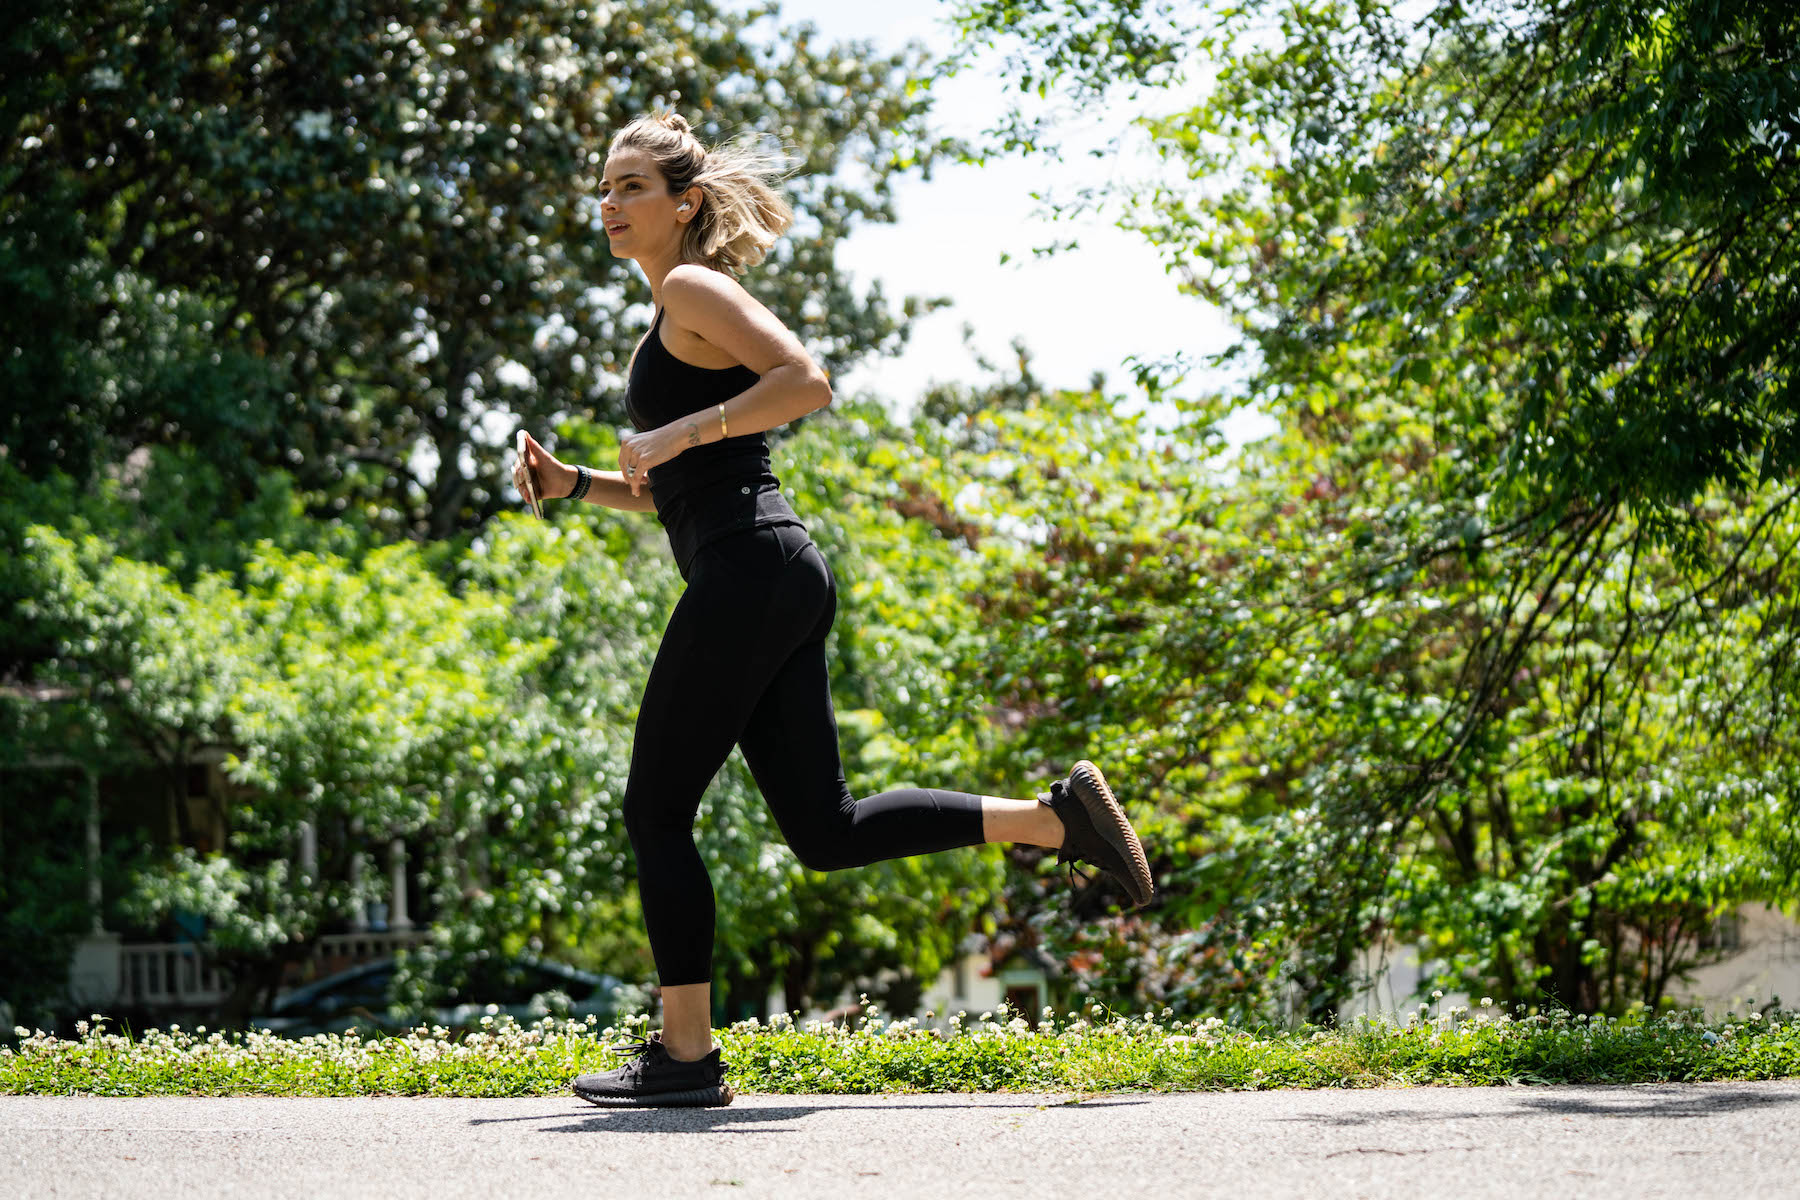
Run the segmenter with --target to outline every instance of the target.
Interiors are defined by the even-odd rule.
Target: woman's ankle
[[[1048,806],[1034,799],[1018,799],[990,796],[982,796],[983,834],[985,841],[1035,845],[1050,848],[1060,848],[1063,840],[1063,827],[1060,817]]]
[[[678,1061],[695,1061],[706,1057],[716,1046],[710,1036],[703,1043],[698,1041],[691,1043],[670,1040],[665,1030],[662,1042],[664,1047],[671,1057]]]

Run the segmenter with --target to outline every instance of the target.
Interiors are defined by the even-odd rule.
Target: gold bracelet
[[[722,438],[728,438],[729,435],[725,417],[724,404],[721,402],[718,407],[721,425]]]

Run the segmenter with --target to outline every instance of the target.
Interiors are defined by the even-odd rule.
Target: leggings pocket
[[[806,529],[798,525],[773,526],[769,531],[775,534],[782,549],[783,564],[790,563],[812,543]]]

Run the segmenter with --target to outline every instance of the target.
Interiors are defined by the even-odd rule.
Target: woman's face
[[[694,208],[678,211],[684,199],[670,194],[667,181],[648,152],[629,147],[616,149],[608,156],[598,195],[610,250],[617,257],[644,260],[678,248],[685,221],[694,215]]]

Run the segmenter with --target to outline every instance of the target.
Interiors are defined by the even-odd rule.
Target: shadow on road
[[[1522,1088],[1515,1108],[1480,1112],[1450,1112],[1432,1108],[1388,1109],[1376,1112],[1303,1114],[1279,1120],[1331,1126],[1355,1126],[1390,1123],[1435,1123],[1447,1120],[1533,1117],[1545,1114],[1626,1118],[1693,1119],[1800,1103],[1800,1091],[1773,1092],[1738,1086],[1695,1092],[1692,1085],[1612,1087],[1600,1085],[1580,1094],[1562,1090],[1550,1095],[1534,1095]]]
[[[1096,1097],[1073,1102],[965,1103],[821,1103],[784,1105],[779,1107],[737,1104],[720,1108],[581,1108],[575,1113],[534,1114],[528,1116],[474,1119],[470,1125],[523,1122],[547,1122],[579,1117],[574,1124],[545,1126],[539,1133],[581,1133],[710,1132],[735,1133],[796,1131],[792,1128],[768,1128],[769,1123],[796,1120],[822,1111],[839,1110],[872,1111],[908,1109],[941,1111],[955,1109],[994,1111],[1028,1108],[1040,1109],[1113,1107],[1149,1103],[1145,1098]],[[750,1124],[758,1128],[728,1128]]]

